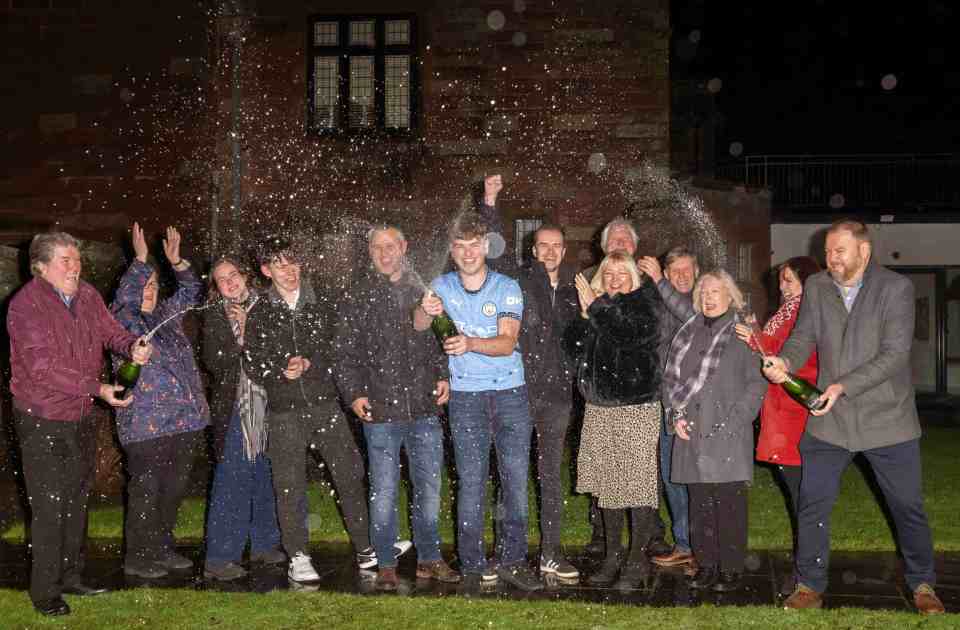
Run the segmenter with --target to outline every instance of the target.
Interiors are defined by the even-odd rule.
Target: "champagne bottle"
[[[811,411],[818,411],[826,406],[826,401],[819,401],[818,398],[823,394],[820,390],[808,381],[792,373],[787,373],[787,379],[781,385],[790,397]]]
[[[141,372],[141,365],[129,359],[123,363],[117,371],[116,376],[116,383],[124,388],[115,393],[116,398],[121,400],[124,399],[133,392]]]
[[[445,311],[434,317],[431,323],[431,328],[441,344],[447,339],[459,334],[455,324]]]
[[[122,400],[131,395],[136,385],[140,375],[141,369],[141,365],[132,360],[132,358],[121,364],[116,374],[116,384],[124,388],[114,393],[117,399]],[[143,337],[136,342],[141,346],[147,345]]]

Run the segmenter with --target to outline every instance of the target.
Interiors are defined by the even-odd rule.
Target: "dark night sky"
[[[715,98],[723,120],[718,137],[718,160],[729,159],[728,146],[735,141],[743,143],[743,155],[770,153],[912,153],[955,152],[960,134],[960,61],[957,42],[960,37],[958,11],[948,1],[918,0],[894,3],[887,9],[880,3],[845,2],[841,0],[730,0],[673,0],[673,24],[672,71],[675,78],[719,78],[723,83]],[[896,86],[886,91],[881,82],[887,74],[896,78]]]

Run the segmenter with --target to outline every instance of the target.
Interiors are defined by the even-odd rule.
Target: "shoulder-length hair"
[[[692,294],[693,305],[695,312],[702,313],[701,297],[702,291],[702,285],[705,279],[711,278],[720,282],[727,291],[731,299],[733,308],[740,309],[746,304],[742,293],[731,275],[725,269],[715,269],[702,274],[696,281]]]
[[[807,256],[797,256],[789,259],[781,264],[778,268],[778,274],[785,268],[791,269],[797,277],[802,286],[809,276],[813,275],[821,271],[819,264],[811,257]]]
[[[614,264],[619,264],[625,266],[629,273],[632,281],[632,286],[631,291],[639,288],[642,281],[641,273],[632,257],[622,252],[615,252],[607,254],[601,262],[591,282],[591,287],[598,295],[605,292],[605,288],[603,284],[603,272],[610,266]]]
[[[249,265],[245,264],[239,256],[232,254],[224,254],[215,259],[211,264],[209,268],[209,274],[207,298],[211,302],[217,300],[221,297],[214,276],[216,269],[223,264],[232,264],[245,278],[248,290],[255,290],[256,288],[254,284],[256,277]]]

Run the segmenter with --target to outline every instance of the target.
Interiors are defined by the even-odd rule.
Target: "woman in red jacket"
[[[756,449],[756,460],[775,465],[781,479],[789,494],[794,540],[796,540],[796,525],[797,503],[801,478],[801,462],[798,444],[805,429],[807,418],[807,409],[792,399],[780,385],[769,384],[761,412],[761,427]],[[820,268],[814,259],[805,256],[792,258],[781,264],[778,270],[781,304],[778,310],[766,323],[757,340],[752,339],[747,326],[738,323],[736,331],[739,338],[756,350],[758,342],[765,354],[777,354],[789,336],[796,321],[800,306],[804,282],[809,276],[819,272]],[[798,376],[816,384],[817,375],[817,356],[814,351],[804,366],[796,372]]]

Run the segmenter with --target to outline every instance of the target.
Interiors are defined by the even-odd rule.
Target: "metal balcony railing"
[[[751,187],[770,189],[772,195],[771,204],[773,208],[788,209],[819,208],[830,209],[960,209],[960,154],[864,154],[860,155],[767,155],[749,156],[740,161],[720,166],[716,171],[721,178],[741,182]]]

